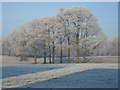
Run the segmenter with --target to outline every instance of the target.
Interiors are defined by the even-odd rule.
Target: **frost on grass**
[[[92,88],[98,88],[96,87],[103,88],[117,88],[118,78],[118,71],[117,64],[73,64],[75,65],[70,65],[66,67],[63,68],[50,70],[46,71],[38,72],[35,73],[22,75],[14,77],[11,77],[3,79],[3,87],[6,88],[12,88],[17,87],[15,88],[22,87],[27,87],[36,88],[34,87],[43,88],[77,88],[81,88],[85,87]],[[56,67],[56,65],[60,67],[61,64],[54,64]],[[67,65],[69,64],[65,64],[63,65]],[[86,86],[87,85],[89,86]]]
[[[21,75],[33,73],[45,71],[49,70],[63,68],[61,67],[44,67],[38,66],[32,65],[34,66],[28,66],[30,67],[24,66],[8,66],[2,67],[2,72],[3,70],[2,74],[2,78],[6,78],[10,77],[19,76]]]
[[[42,88],[117,88],[118,86],[117,70],[118,69],[90,69],[92,70],[88,70],[80,72],[75,73],[68,75],[67,75],[60,77],[47,80],[42,82],[38,82],[33,84],[22,86],[24,87],[18,87],[21,88],[37,88],[35,87]]]

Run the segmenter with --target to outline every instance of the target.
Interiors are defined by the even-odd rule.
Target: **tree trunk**
[[[49,62],[51,65],[51,54],[50,45],[49,48]]]
[[[86,51],[87,47],[87,33],[88,35],[87,28],[84,36],[84,58],[83,56],[84,62],[83,60],[84,64],[86,61],[86,55],[87,49]]]
[[[44,64],[46,64],[46,54],[45,45],[44,48]]]
[[[54,43],[53,41],[53,45],[52,56],[52,62],[54,65],[54,61],[55,49]]]
[[[86,52],[84,52],[84,55],[83,60],[84,60],[83,63],[86,62]]]
[[[11,56],[11,51],[9,51],[9,56]]]
[[[76,38],[76,46],[77,50],[76,55],[76,63],[79,63],[79,51],[80,53],[79,48],[79,33],[77,33]]]
[[[37,50],[35,48],[34,55],[34,64],[37,64]]]
[[[68,63],[70,63],[70,48],[68,48]]]
[[[25,55],[23,53],[23,61],[25,61]]]
[[[60,59],[60,63],[62,63],[62,45],[61,47],[61,52]]]
[[[24,54],[21,54],[20,57],[20,61],[25,61],[25,59],[26,59]]]
[[[28,60],[27,53],[25,56],[25,61],[27,61]]]
[[[51,65],[51,54],[49,54],[49,62]]]
[[[69,46],[68,49],[68,63],[70,63],[70,48]],[[68,45],[70,46],[70,38],[68,36]]]
[[[84,61],[83,62],[86,62],[86,45],[84,46],[84,56],[83,59]],[[85,43],[86,44],[86,43]]]
[[[23,61],[23,57],[21,53],[20,57],[20,61]]]

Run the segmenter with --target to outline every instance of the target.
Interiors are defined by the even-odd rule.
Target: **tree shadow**
[[[0,78],[6,78],[11,77],[18,76],[26,74],[30,74],[33,73],[46,71],[55,69],[64,68],[62,67],[43,67],[39,66],[35,67],[21,66],[4,66],[0,69],[2,69],[2,73]]]
[[[60,77],[50,79],[45,81],[39,82],[32,84],[27,85],[20,87],[17,88],[118,88],[118,69],[104,69],[98,68],[96,69],[91,69],[84,71],[79,72],[67,75]]]

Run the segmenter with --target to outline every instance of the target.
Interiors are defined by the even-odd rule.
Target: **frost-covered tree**
[[[2,55],[2,37],[0,37],[0,55]]]
[[[102,46],[102,50],[105,51],[101,54],[104,55],[117,56],[118,56],[118,37],[114,37],[112,38],[107,40],[106,45]],[[104,50],[104,48],[105,48],[105,49]]]
[[[17,27],[16,28],[10,35],[9,33],[8,39],[9,37],[9,41],[10,41],[12,45],[11,44],[12,48],[12,49],[16,54],[17,55],[21,56],[21,60],[20,58],[21,62],[23,60],[27,60],[27,55],[28,51],[27,46],[26,48],[27,42],[28,40],[26,31],[25,24],[23,24]]]
[[[102,30],[100,29],[96,19],[89,10],[85,9],[87,8],[81,7],[74,7],[72,8],[61,8],[58,13],[57,16],[63,20],[65,27],[69,27],[69,31],[70,30],[71,30],[75,31],[73,32],[75,36],[74,38],[76,47],[76,63],[79,63],[80,50],[81,42],[80,43],[81,39],[85,38],[84,39],[84,43],[86,43],[87,40],[85,39],[92,37],[96,37],[94,36]],[[87,48],[84,48],[84,49],[84,58],[86,55],[85,56],[86,51],[85,49]],[[69,37],[68,39],[68,43],[70,43],[69,41]],[[64,30],[68,30],[68,28],[66,29]]]
[[[64,31],[63,30],[59,30],[57,34],[58,35],[57,38],[58,45],[60,48],[60,63],[64,62],[62,61],[63,53],[63,46],[65,43],[65,38]]]
[[[110,46],[109,51],[111,56],[118,56],[118,37],[113,37],[110,41]]]
[[[2,54],[5,54],[11,56],[11,52],[12,50],[11,45],[8,39],[9,38],[3,38],[2,41],[1,45],[2,43]]]
[[[52,46],[50,45],[52,44],[51,41],[51,29],[53,26],[54,25],[50,24],[52,19],[52,17],[45,17],[44,20],[44,33],[46,37],[46,45],[48,49],[49,63],[51,64],[52,63],[51,58],[51,51],[52,53],[51,48]],[[44,63],[46,63],[45,61]]]
[[[62,32],[63,35],[61,35],[65,38],[63,39],[66,39],[67,44],[66,45],[68,56],[68,63],[70,63],[70,50],[72,39],[72,35],[73,31],[70,29],[72,29],[70,24],[70,20],[71,18],[65,14],[65,8],[60,8],[57,14],[56,15],[57,19],[59,23],[60,25],[61,23],[60,27],[61,25],[61,30],[65,30],[63,31]]]
[[[27,43],[27,46],[29,50],[29,54],[32,54],[30,53],[31,51],[33,56],[34,54],[34,64],[37,64],[37,55],[38,49],[37,48],[39,44],[38,42],[37,44],[38,40],[36,33],[36,29],[38,26],[37,20],[35,19],[30,20],[32,21],[27,22],[27,30],[30,31],[26,33],[29,39]]]
[[[55,63],[55,52],[56,48],[55,50],[56,46],[56,42],[58,35],[57,37],[57,33],[59,28],[59,24],[58,24],[56,19],[57,19],[54,15],[52,18],[51,16],[49,21],[50,27],[49,25],[50,29],[50,37],[51,41],[52,53],[52,63]]]
[[[6,40],[4,40],[3,45],[5,47],[3,47],[9,54],[11,51],[11,50],[17,55],[21,56],[21,60],[26,60],[27,58],[25,57],[32,55],[34,56],[34,62],[36,65],[37,61],[37,56],[40,56],[39,53],[43,53],[42,54],[44,57],[44,64],[48,63],[47,62],[47,55],[49,58],[49,63],[54,63],[55,61],[55,55],[58,55],[58,51],[60,54],[60,63],[64,62],[63,61],[63,56],[67,56],[68,58],[67,60],[69,64],[70,62],[70,58],[75,55],[76,60],[74,61],[77,63],[82,62],[86,62],[86,57],[89,52],[95,53],[93,54],[96,55],[115,55],[117,49],[112,47],[116,45],[117,48],[117,45],[117,40],[115,39],[111,40],[107,40],[106,36],[104,34],[99,26],[99,25],[96,18],[89,10],[85,8],[80,6],[75,6],[77,7],[67,8],[60,8],[55,16],[51,16],[39,18],[35,18],[27,22],[16,27],[14,31],[10,34],[8,36]],[[84,60],[80,60],[79,57],[82,56]],[[114,49],[114,52],[112,53],[111,49]],[[100,49],[104,46],[107,46],[102,49]]]
[[[48,54],[46,54],[48,51],[49,61],[50,65],[51,64],[53,60],[53,62],[54,62],[53,58],[54,60],[54,56],[51,61],[51,58],[54,53],[52,53],[52,37],[53,39],[52,35],[52,31],[54,24],[53,19],[55,19],[51,16],[50,16],[48,17],[43,18],[42,26],[43,25],[44,26],[42,32],[42,34],[44,38],[44,57],[45,55],[44,59],[44,63],[46,63],[46,55]],[[45,49],[47,49],[48,47],[48,50]],[[46,45],[46,48],[45,47]]]
[[[98,23],[97,22],[96,18],[95,17],[90,15],[90,16],[87,20],[87,22],[86,20],[81,30],[81,40],[82,44],[83,54],[84,61],[82,62],[86,62],[86,56],[89,51],[90,53],[91,47],[92,46],[96,47],[94,46],[96,46],[95,43],[93,43],[95,39],[100,38],[101,35],[102,37],[102,39],[101,40],[105,38],[104,36],[105,36],[102,32],[101,28],[100,28]]]

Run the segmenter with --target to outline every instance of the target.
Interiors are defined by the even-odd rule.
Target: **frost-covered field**
[[[27,64],[32,65],[33,61],[34,63],[34,58],[29,58],[29,61],[25,61],[21,62],[19,57],[9,56],[11,57],[7,56],[4,56],[3,54],[2,59],[1,61],[0,59],[0,61],[2,64],[2,66],[11,66],[22,65],[26,65]],[[118,57],[116,56],[96,56],[92,57],[88,57],[91,58],[90,62],[88,63],[118,63]],[[38,58],[37,60],[38,64],[42,64],[43,62],[43,58]],[[60,60],[58,57],[55,61],[56,64],[59,64]],[[67,58],[63,58],[63,62],[66,63],[67,63]],[[71,62],[75,62],[74,59],[76,58],[71,58]]]
[[[18,58],[15,57],[4,57],[3,61],[6,58],[6,60],[2,62],[6,62],[8,64],[3,64],[2,69],[3,73],[2,77],[3,81],[2,82],[3,86],[1,87],[6,88],[117,88],[118,86],[118,64],[116,63],[95,63],[77,64],[35,64],[31,64],[31,61],[25,62],[25,64],[22,62],[19,63]],[[12,64],[11,60],[12,62],[13,60],[14,64]]]

